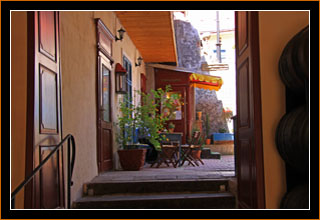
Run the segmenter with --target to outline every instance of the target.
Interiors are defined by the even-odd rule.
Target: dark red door
[[[98,61],[99,65],[98,78],[98,102],[99,100],[98,107],[99,110],[98,115],[98,146],[99,144],[98,162],[99,172],[107,171],[112,169],[112,131],[111,108],[111,72],[112,68],[111,67],[110,60],[106,57],[103,54],[99,53]]]
[[[236,28],[236,76],[237,98],[237,125],[236,130],[237,164],[238,200],[240,208],[265,208],[264,187],[263,151],[262,140],[261,108],[260,87],[259,52],[259,39],[258,12],[250,12],[242,11],[235,14]]]
[[[59,35],[59,12],[46,11],[40,12],[29,12],[28,17],[29,40],[28,55],[28,127],[26,175],[29,175],[32,171],[54,148],[61,140],[61,121],[60,80],[60,58]],[[62,151],[58,151],[44,166],[26,189],[26,197],[25,208],[42,208],[49,209],[63,207],[64,205],[63,175],[62,164]]]

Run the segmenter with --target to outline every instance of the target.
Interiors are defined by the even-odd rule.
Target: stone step
[[[228,192],[223,192],[219,193],[213,192],[205,192],[190,192],[168,193],[158,193],[130,194],[115,194],[111,195],[91,196],[87,196],[80,199],[74,202],[72,208],[77,209],[235,209],[235,199],[234,195]]]
[[[120,193],[153,193],[172,192],[195,191],[208,191],[215,192],[224,191],[228,191],[228,179],[216,179],[194,180],[161,180],[153,181],[155,180],[133,181],[105,181],[100,177],[98,176],[89,183],[84,184],[84,190],[83,192],[84,196],[89,195],[89,196],[109,194]]]
[[[203,159],[221,159],[221,154],[218,152],[211,152],[211,149],[209,148],[204,148],[203,150],[202,148],[201,157]]]

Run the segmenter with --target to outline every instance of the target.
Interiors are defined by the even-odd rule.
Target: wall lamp
[[[115,69],[116,80],[116,84],[115,89],[116,89],[116,93],[122,94],[126,94],[127,92],[127,82],[126,78],[127,70],[119,63],[117,63]]]
[[[119,34],[119,39],[116,35],[115,37],[115,41],[119,40],[122,41],[124,33],[127,32],[123,29],[122,28],[122,27],[118,30]]]
[[[135,63],[135,66],[141,66],[142,63],[140,62],[144,59],[139,56],[138,60],[137,58],[138,62],[139,63]]]

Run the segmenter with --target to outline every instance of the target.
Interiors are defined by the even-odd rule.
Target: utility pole
[[[219,11],[216,11],[216,18],[217,34],[217,41],[216,45],[217,57],[219,63],[223,62],[221,60],[221,48],[220,33],[219,15]]]

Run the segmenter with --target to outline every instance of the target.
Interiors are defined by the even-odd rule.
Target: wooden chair
[[[184,162],[188,161],[189,163],[188,165],[196,166],[200,166],[199,165],[196,159],[192,156],[192,151],[198,149],[197,144],[198,144],[201,137],[201,135],[200,131],[194,131],[192,135],[191,141],[186,145],[181,145],[181,154],[182,162],[180,166],[181,166],[185,163]],[[202,160],[201,162],[203,163]],[[200,148],[200,145],[199,146]]]
[[[201,152],[200,155],[194,156],[197,152],[201,151],[201,140],[204,140],[205,136],[203,135],[202,134],[200,138],[199,138],[198,142],[191,146],[191,153],[193,161],[197,164],[195,165],[199,165],[196,163],[199,162],[203,165],[204,165],[204,163],[201,159]]]
[[[164,163],[169,167],[171,163],[175,169],[177,164],[176,157],[178,147],[176,145],[172,144],[171,145],[161,144],[161,151],[158,152],[158,156],[157,160],[153,163],[152,163],[150,167],[154,167],[152,166],[156,164],[158,165],[155,167],[159,168],[162,163]]]

